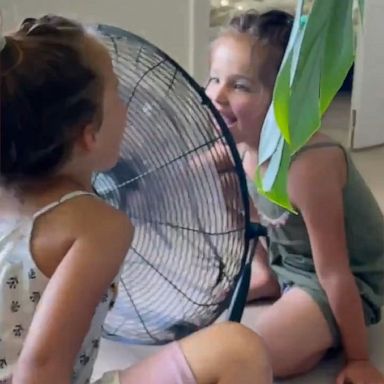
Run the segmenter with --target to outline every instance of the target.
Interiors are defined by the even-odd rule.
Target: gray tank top
[[[340,144],[330,142],[326,143],[317,143],[304,147],[299,153],[315,148],[337,146],[344,151],[347,164],[347,180],[343,194],[346,233],[351,269],[356,279],[362,297],[375,307],[380,308],[384,303],[384,222],[382,213],[373,195],[362,177],[353,163],[349,154]],[[250,195],[257,207],[263,224],[267,227],[269,238],[269,253],[271,266],[281,281],[288,281],[306,285],[314,289],[319,289],[319,283],[316,275],[309,237],[303,218],[300,213],[294,214],[273,203],[258,193],[253,182],[248,179],[248,187]]]

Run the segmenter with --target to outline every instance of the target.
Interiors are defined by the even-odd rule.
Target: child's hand
[[[347,363],[347,364],[339,375],[337,379],[336,384],[384,384],[384,377],[373,365],[370,361],[366,360],[362,360],[358,361],[351,361]]]

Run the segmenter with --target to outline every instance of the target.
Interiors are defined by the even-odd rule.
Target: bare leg
[[[259,334],[264,340],[271,358],[272,367],[275,377],[285,378],[305,373],[315,367],[323,357],[326,352],[333,346],[333,340],[332,335],[326,320],[316,302],[304,291],[299,288],[293,288],[272,305],[265,309],[257,319],[249,319],[247,324]]]
[[[164,350],[133,367],[120,372],[120,384],[248,384],[272,384],[272,371],[265,347],[260,337],[244,326],[234,323],[222,323],[207,328],[188,337],[175,344],[164,347]]]
[[[272,372],[263,342],[255,333],[240,324],[232,323],[223,323],[210,327],[191,337],[181,341],[181,345],[187,359],[195,375],[198,384],[253,384],[256,382],[260,384],[272,383]]]
[[[250,287],[247,299],[249,302],[252,301],[262,299],[274,299],[280,297],[280,287],[278,282],[274,274],[269,265],[268,260],[268,256],[266,251],[261,241],[259,241],[252,264],[252,271],[251,278]]]

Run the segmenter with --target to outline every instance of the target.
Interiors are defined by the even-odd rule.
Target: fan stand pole
[[[258,239],[260,236],[267,237],[267,231],[265,227],[258,223],[250,223],[250,244],[249,251],[246,263],[243,271],[241,275],[236,288],[230,305],[228,311],[228,320],[235,322],[241,322],[244,310],[247,300],[250,283],[252,268],[252,262],[258,242]]]
[[[245,266],[234,293],[232,301],[229,310],[228,320],[231,321],[240,323],[242,318],[247,299],[249,289],[251,273],[251,266],[252,262],[249,260]],[[257,244],[257,240],[253,242]],[[251,247],[254,249],[254,246]]]

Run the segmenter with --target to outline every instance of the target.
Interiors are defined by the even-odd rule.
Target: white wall
[[[126,29],[147,39],[166,52],[195,77],[199,81],[204,81],[207,71],[207,52],[209,41],[209,20],[210,4],[208,0],[0,0],[0,7],[3,17],[3,31],[14,29],[25,17],[35,17],[49,13],[54,13],[88,22],[99,22],[112,25]]]
[[[384,16],[384,0],[370,0],[365,2],[364,24],[358,35],[358,47],[354,78],[354,85],[352,101],[351,136],[351,147],[357,149],[384,144],[384,119],[383,117],[384,105],[384,26],[383,22]]]

